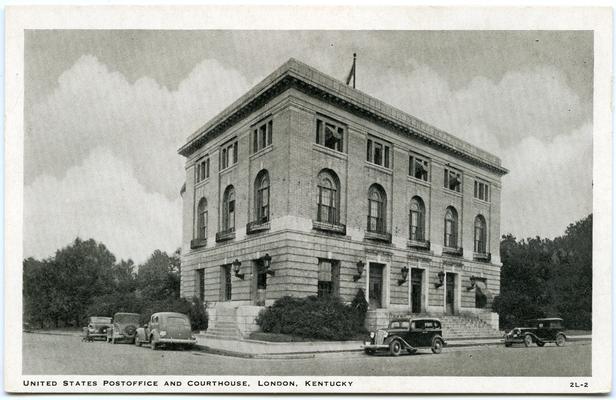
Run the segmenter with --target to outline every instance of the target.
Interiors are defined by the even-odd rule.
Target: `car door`
[[[153,315],[150,322],[148,332],[148,338],[156,331],[158,330],[159,320],[159,316],[155,315]]]
[[[434,321],[425,321],[424,324],[424,329],[421,336],[422,337],[421,341],[421,345],[424,347],[429,347],[431,346],[432,338],[435,329]]]
[[[414,321],[411,321],[408,337],[409,338],[408,342],[411,346],[416,347],[421,347],[424,323],[424,320],[418,320]]]

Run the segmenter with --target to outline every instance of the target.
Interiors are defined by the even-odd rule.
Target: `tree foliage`
[[[112,316],[117,312],[137,312],[147,319],[151,313],[161,311],[172,311],[190,314],[195,329],[205,329],[207,325],[207,316],[203,305],[196,299],[188,300],[180,298],[180,253],[179,249],[171,255],[156,249],[144,264],[136,266],[131,259],[117,262],[115,256],[102,244],[90,239],[86,241],[77,238],[69,245],[57,251],[55,256],[44,260],[26,259],[23,264],[23,277],[24,321],[37,328],[67,326],[79,326],[84,325],[89,315]]]
[[[538,237],[518,240],[511,235],[503,236],[501,243],[501,259],[503,264],[501,272],[501,294],[494,299],[493,307],[500,315],[500,324],[503,329],[516,325],[523,324],[525,320],[539,317],[561,316],[569,328],[591,329],[592,307],[592,214],[582,220],[569,225],[564,235],[551,240]]]

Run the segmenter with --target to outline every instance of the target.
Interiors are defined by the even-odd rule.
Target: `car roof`
[[[410,321],[408,322],[415,321],[434,321],[441,322],[440,319],[436,318],[396,318],[394,319],[393,319],[389,322],[406,321]]]
[[[563,319],[561,318],[540,318],[536,319],[536,321],[563,321]]]
[[[153,316],[166,317],[170,316],[183,317],[189,317],[185,314],[174,312],[156,312],[158,313],[154,313]]]
[[[119,312],[117,313],[115,313],[114,316],[125,315],[131,315],[140,316],[140,314],[136,313]]]

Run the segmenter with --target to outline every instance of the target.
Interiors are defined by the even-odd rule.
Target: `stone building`
[[[497,315],[490,312],[492,298],[499,293],[500,271],[499,249],[501,176],[507,173],[499,158],[355,89],[292,58],[189,137],[178,152],[186,158],[186,182],[183,191],[183,230],[181,295],[198,297],[207,304],[212,322],[235,323],[240,335],[256,329],[254,318],[259,310],[282,296],[335,295],[349,302],[361,288],[370,304],[368,325],[382,325],[391,313],[471,314],[497,325]]]

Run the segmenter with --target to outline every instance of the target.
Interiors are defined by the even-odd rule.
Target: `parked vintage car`
[[[402,318],[391,320],[388,328],[370,332],[370,339],[366,341],[363,347],[366,354],[373,354],[378,351],[389,351],[390,355],[397,356],[404,350],[412,354],[420,348],[431,348],[433,353],[439,354],[446,343],[442,336],[441,322],[437,319],[431,318]]]
[[[185,348],[190,348],[196,343],[196,339],[192,332],[190,320],[188,316],[180,313],[170,312],[159,312],[152,315],[148,323],[143,327],[138,328],[135,343],[138,346],[149,343],[151,349],[155,350],[162,345],[179,345]]]
[[[105,339],[107,336],[107,331],[111,326],[112,317],[106,317],[92,316],[89,317],[88,326],[83,328],[83,341],[92,341],[96,339]]]
[[[114,315],[111,328],[107,330],[107,342],[114,344],[118,342],[124,342],[133,343],[135,338],[136,331],[139,325],[140,319],[140,315],[136,313],[129,313],[119,312]]]
[[[564,324],[562,318],[542,318],[540,319],[532,320],[527,323],[527,327],[517,327],[508,332],[505,336],[505,346],[508,347],[515,343],[522,343],[527,347],[535,343],[541,348],[547,343],[554,343],[558,346],[564,346],[566,339]]]

